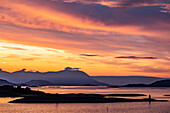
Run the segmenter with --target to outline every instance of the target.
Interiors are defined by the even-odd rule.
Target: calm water
[[[0,113],[170,113],[170,102],[153,102],[150,104],[147,102],[136,102],[116,103],[80,103],[66,104],[68,103],[62,104],[20,104],[8,103],[8,101],[15,99],[13,98],[0,98]],[[70,87],[66,86],[64,87],[59,87],[61,88],[55,87],[43,87],[33,88],[31,89],[38,90],[39,90],[50,93],[98,93],[102,94],[121,93],[134,93],[151,94],[153,98],[162,99],[169,99],[170,101],[170,97],[165,97],[162,95],[166,94],[170,94],[170,88],[116,88],[96,87],[91,87],[93,86],[85,87],[87,86],[81,87]]]

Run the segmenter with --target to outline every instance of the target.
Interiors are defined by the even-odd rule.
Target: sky
[[[0,68],[5,71],[13,72],[24,68],[28,71],[39,71],[43,72],[52,71],[58,71],[63,69],[66,67],[81,68],[81,70],[92,76],[126,76],[131,75],[150,76],[170,78],[170,0],[0,0]]]

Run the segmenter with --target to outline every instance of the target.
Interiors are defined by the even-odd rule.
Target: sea
[[[32,103],[27,104],[13,103],[7,103],[18,98],[0,98],[0,113],[170,113],[170,102],[151,102],[152,103],[146,102],[126,102],[106,103],[54,103],[40,103],[42,104],[37,103],[31,104]],[[131,87],[123,88],[109,88],[105,86],[45,86],[41,87],[33,87],[31,88],[32,90],[43,91],[43,92],[56,94],[56,93],[61,94],[75,93],[96,94],[143,94],[147,95],[147,96],[139,97],[128,97],[131,98],[148,98],[148,96],[149,95],[150,95],[155,99],[169,100],[170,101],[170,96],[163,96],[166,95],[170,95],[170,88],[163,87],[145,88],[142,87],[138,88],[129,88]]]

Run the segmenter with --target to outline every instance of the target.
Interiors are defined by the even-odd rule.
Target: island
[[[167,100],[158,100],[150,98],[134,99],[128,98],[124,98],[127,97],[132,97],[147,96],[143,94],[80,94],[82,93],[77,94],[71,93],[73,94],[55,94],[45,93],[41,91],[36,91],[32,90],[28,87],[22,88],[21,86],[3,85],[5,86],[0,86],[0,97],[22,97],[22,98],[11,101],[8,103],[103,103],[120,102],[149,102],[156,101],[163,102],[167,102]]]

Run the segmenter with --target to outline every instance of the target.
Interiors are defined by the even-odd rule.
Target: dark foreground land
[[[150,102],[155,101],[164,102],[168,100],[157,100],[149,98],[137,99],[129,99],[124,97],[132,97],[147,96],[143,94],[111,94],[107,95],[97,94],[50,94],[39,91],[34,91],[29,88],[30,87],[25,88],[17,87],[7,85],[5,86],[0,86],[0,97],[22,97],[24,98],[13,100],[15,101],[10,101],[10,103],[103,103],[120,102]]]
[[[13,101],[9,102],[12,103],[104,103],[121,102],[151,102],[155,101],[160,102],[165,102],[168,100],[163,100],[147,99],[148,98],[144,99],[134,99],[118,98],[104,98],[102,95],[101,98],[99,94],[99,96],[90,95],[86,94],[88,95],[83,95],[83,96],[80,94],[74,94],[74,96],[72,95],[60,95],[56,97],[46,96],[37,96],[29,97],[25,97],[22,99],[17,99]]]

